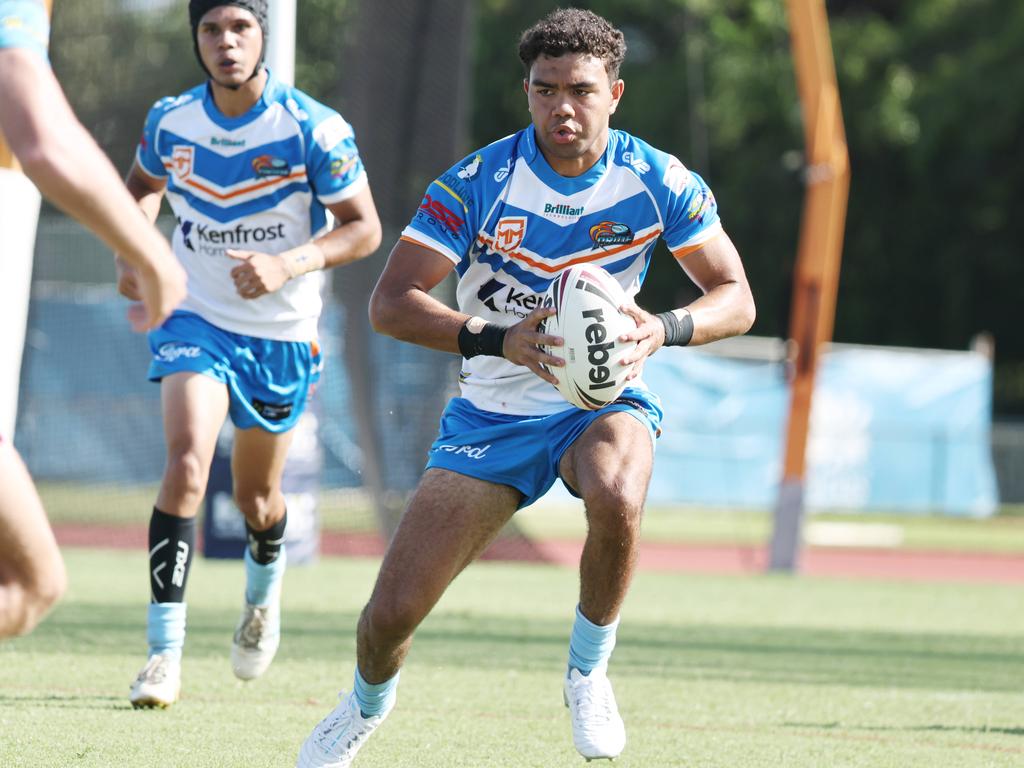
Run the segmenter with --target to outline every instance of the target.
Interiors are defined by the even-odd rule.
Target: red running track
[[[890,549],[808,547],[802,552],[801,574],[816,576],[902,580],[988,583],[1024,583],[1024,555]],[[726,574],[752,574],[764,572],[767,560],[765,548],[745,545],[714,545],[654,542],[643,542],[640,547],[639,567],[645,570]],[[510,537],[497,540],[484,554],[482,559],[533,562],[577,566],[583,542],[562,540],[532,540]],[[146,548],[148,535],[146,526],[106,526],[61,524],[53,527],[60,546],[77,547]],[[380,557],[384,551],[384,541],[374,534],[343,534],[325,531],[321,537],[321,554],[328,556]]]

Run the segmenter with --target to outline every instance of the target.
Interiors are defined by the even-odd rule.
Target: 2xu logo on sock
[[[175,557],[175,563],[171,580],[172,584],[180,588],[184,588],[184,582],[190,547],[185,541],[178,541],[178,548]]]

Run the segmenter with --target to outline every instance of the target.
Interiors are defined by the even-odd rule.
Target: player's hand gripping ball
[[[621,365],[622,358],[634,349],[636,342],[619,342],[618,336],[636,328],[636,323],[630,316],[620,312],[619,307],[626,302],[625,294],[618,282],[601,267],[591,265],[573,266],[561,273],[550,285],[544,299],[544,306],[554,308],[557,313],[544,321],[540,332],[563,337],[564,347],[546,347],[545,352],[565,359],[565,366],[547,368],[560,381],[556,388],[568,402],[582,409],[596,410],[614,401],[627,385],[626,378],[633,367]]]

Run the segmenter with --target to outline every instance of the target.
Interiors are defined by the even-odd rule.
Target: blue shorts
[[[315,342],[295,342],[271,340],[232,333],[214,326],[195,313],[176,310],[161,327],[150,332],[148,336],[152,357],[148,376],[151,381],[160,381],[163,377],[180,372],[193,372],[203,374],[227,385],[230,396],[229,415],[234,425],[241,429],[256,427],[275,433],[286,432],[296,425],[320,376],[322,363],[319,345]]]
[[[649,429],[653,441],[660,432],[660,424],[663,414],[658,396],[648,391],[628,387],[616,401],[596,411],[573,408],[546,416],[524,416],[495,413],[479,409],[463,398],[452,398],[442,414],[439,433],[430,450],[427,468],[441,468],[489,482],[511,486],[523,493],[519,509],[532,504],[551,488],[558,476],[558,467],[563,454],[591,423],[604,414],[619,411],[630,413]],[[573,488],[567,490],[578,496]]]

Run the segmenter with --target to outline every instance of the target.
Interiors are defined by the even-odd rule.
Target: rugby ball
[[[625,293],[617,281],[601,267],[590,265],[577,265],[563,272],[550,284],[544,299],[544,306],[555,308],[555,314],[543,321],[540,332],[563,337],[564,347],[545,347],[545,351],[566,361],[564,366],[547,368],[559,381],[556,388],[568,402],[582,409],[596,410],[614,401],[627,385],[626,378],[632,367],[620,365],[623,357],[634,349],[636,342],[620,342],[617,337],[637,327],[632,317],[620,312],[619,308],[626,300]]]

